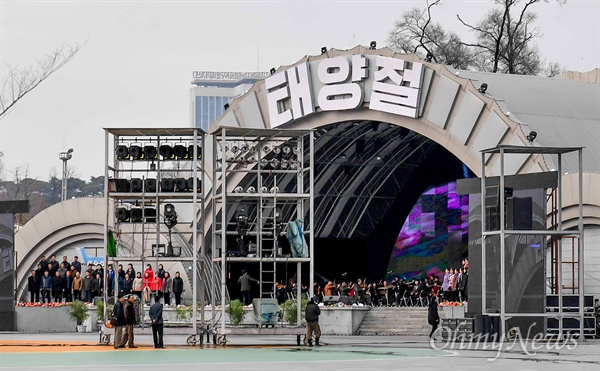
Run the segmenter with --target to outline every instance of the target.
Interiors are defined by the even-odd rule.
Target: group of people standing
[[[107,296],[112,297],[117,289],[117,296],[135,295],[144,299],[145,303],[150,303],[151,294],[156,293],[164,297],[166,305],[170,305],[173,294],[176,306],[181,305],[181,297],[184,290],[184,283],[179,272],[175,272],[175,277],[171,278],[171,274],[165,270],[162,264],[158,264],[158,269],[155,273],[151,264],[147,264],[146,268],[143,272],[136,272],[132,263],[128,264],[126,271],[120,263],[116,272],[112,264],[108,264],[106,272],[101,264],[94,265],[90,262],[85,270],[85,266],[79,261],[78,256],[73,256],[73,261],[69,262],[67,256],[63,256],[63,260],[59,263],[54,254],[48,260],[44,255],[28,278],[28,289],[31,303],[62,302],[71,302],[75,300],[81,300],[91,304],[95,297],[103,296],[106,283]]]
[[[111,326],[113,326],[115,331],[114,340],[114,348],[119,349],[127,347],[130,348],[136,348],[134,334],[134,327],[137,322],[137,317],[135,309],[135,296],[131,294],[126,296],[120,295],[115,303],[111,317]],[[154,304],[150,307],[149,314],[152,323],[153,339],[155,348],[164,348],[163,341],[163,306],[160,295],[156,295]]]

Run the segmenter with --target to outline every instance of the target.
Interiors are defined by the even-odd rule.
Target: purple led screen
[[[397,276],[407,278],[421,278],[433,274],[442,277],[442,272],[447,268],[460,268],[461,260],[467,255],[468,215],[468,195],[456,195],[456,182],[452,182],[445,185],[432,188],[424,192],[418,199],[404,223],[393,249],[388,265],[388,273],[386,278]]]

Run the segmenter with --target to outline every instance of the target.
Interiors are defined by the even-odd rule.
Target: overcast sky
[[[2,62],[25,66],[35,64],[36,59],[64,44],[87,43],[74,59],[22,100],[0,123],[0,149],[5,167],[4,178],[11,178],[10,170],[29,165],[30,175],[46,181],[53,168],[62,171],[58,153],[69,148],[75,149],[70,163],[76,175],[84,179],[104,174],[104,127],[188,127],[190,123],[190,84],[193,70],[230,71],[267,71],[271,68],[294,63],[306,55],[319,54],[322,46],[344,49],[375,40],[380,48],[385,45],[387,35],[400,14],[415,6],[423,7],[426,1],[304,1],[300,2],[260,1],[167,1],[0,1],[0,51]],[[536,24],[545,35],[536,41],[545,59],[561,63],[571,70],[586,71],[599,67],[600,0],[578,1],[570,0],[563,7],[552,1],[533,6],[539,17]],[[482,0],[464,1],[448,0],[434,11],[434,19],[468,40],[473,38],[456,20],[456,14],[475,24],[494,3]],[[2,64],[2,78],[6,74]]]

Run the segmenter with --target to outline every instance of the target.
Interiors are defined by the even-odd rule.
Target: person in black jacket
[[[179,272],[175,272],[175,278],[173,278],[173,292],[175,296],[175,302],[176,306],[179,306],[181,302],[181,297],[183,290],[184,284]]]
[[[52,294],[55,301],[55,302],[60,303],[62,300],[62,295],[64,287],[64,278],[61,276],[59,271],[55,271],[55,275],[52,279]]]
[[[31,276],[28,277],[28,290],[30,293],[30,301],[34,303],[39,302],[40,282],[40,277],[38,277],[35,270],[31,270]]]
[[[431,296],[431,300],[429,301],[428,314],[428,322],[432,327],[432,329],[429,335],[429,338],[433,338],[433,340],[437,340],[433,337],[435,330],[438,328],[439,320],[438,307],[437,302],[435,296]]]
[[[158,349],[164,348],[163,341],[163,304],[160,303],[161,298],[160,295],[155,295],[155,303],[150,307],[149,312],[149,316],[152,322],[152,331],[153,335],[154,347]]]
[[[123,327],[126,322],[125,318],[124,305],[124,297],[120,294],[118,299],[115,303],[111,320],[111,324],[112,324],[115,330],[114,341],[114,349],[124,348],[123,333]]]
[[[308,303],[306,307],[306,312],[305,316],[307,324],[307,331],[306,336],[304,340],[304,345],[313,346],[312,339],[313,333],[314,331],[315,343],[316,346],[321,346],[320,341],[321,332],[318,320],[321,313],[320,309],[317,304],[319,300],[315,295]]]

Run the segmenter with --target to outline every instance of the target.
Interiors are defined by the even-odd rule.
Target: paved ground
[[[136,342],[139,348],[114,350],[111,346],[97,345],[99,334],[54,333],[38,334],[10,333],[0,333],[0,370],[51,370],[73,366],[77,367],[124,366],[129,370],[163,371],[180,367],[197,370],[305,370],[312,368],[327,370],[356,370],[397,369],[438,370],[448,368],[459,370],[583,370],[600,370],[600,343],[597,339],[578,344],[572,343],[559,345],[552,343],[505,344],[501,353],[494,350],[460,349],[460,345],[438,341],[432,345],[426,337],[376,336],[333,336],[323,337],[326,346],[313,348],[297,346],[295,336],[229,336],[227,346],[186,346],[186,335],[165,335],[166,349],[154,349],[150,335],[136,335]],[[533,350],[536,345],[542,348]]]

